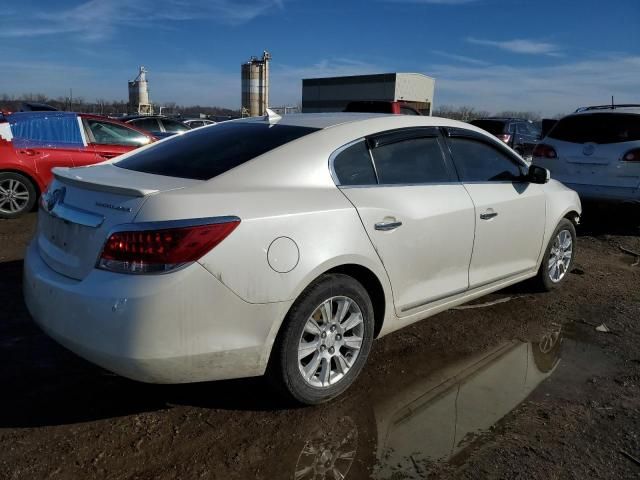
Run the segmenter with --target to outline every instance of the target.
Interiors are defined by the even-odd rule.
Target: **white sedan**
[[[582,209],[576,193],[551,179],[544,168],[526,165],[513,151],[487,133],[468,124],[434,117],[342,113],[286,115],[233,121],[194,130],[89,168],[55,169],[55,179],[42,197],[37,233],[25,257],[24,294],[31,314],[47,334],[82,357],[124,376],[146,382],[173,383],[226,379],[267,374],[282,391],[299,402],[314,404],[333,398],[352,384],[367,360],[373,339],[460,304],[533,276],[547,290],[564,282],[575,256],[575,227]]]

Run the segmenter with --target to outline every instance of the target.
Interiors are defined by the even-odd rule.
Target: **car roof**
[[[575,112],[569,115],[571,116],[576,115],[603,114],[614,114],[618,113],[636,114],[640,114],[640,106],[615,106],[615,108],[611,108],[611,106],[599,106],[597,107],[587,107],[579,109]]]
[[[272,123],[283,125],[296,126],[323,129],[348,123],[361,122],[373,119],[384,118],[392,119],[397,118],[403,118],[408,116],[390,114],[378,113],[340,112],[328,112],[326,113],[306,113],[290,114],[273,117]],[[424,116],[423,119],[427,119],[425,125],[443,125],[442,121],[449,122],[452,120],[435,117]],[[231,120],[235,122],[266,122],[265,116]]]

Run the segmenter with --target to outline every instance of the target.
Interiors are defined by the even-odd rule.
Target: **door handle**
[[[375,224],[374,229],[380,231],[388,231],[393,230],[401,226],[402,222],[398,221],[395,221],[391,222],[380,222]]]
[[[497,212],[493,212],[494,211],[490,212],[482,213],[480,215],[480,219],[484,220],[488,220],[497,216],[498,214]]]
[[[117,154],[109,153],[99,153],[98,155],[103,158],[105,159],[109,159],[113,158],[117,156]]]

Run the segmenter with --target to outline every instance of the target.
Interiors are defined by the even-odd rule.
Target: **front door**
[[[468,269],[472,251],[474,230],[474,207],[469,195],[463,186],[456,181],[454,173],[442,150],[443,144],[436,128],[423,128],[388,132],[352,145],[335,157],[333,165],[342,191],[357,209],[364,226],[389,276],[392,287],[396,312],[400,316],[408,314],[431,302],[462,292],[468,288]]]
[[[451,130],[447,141],[461,181],[470,195],[475,207],[475,238],[469,272],[470,288],[477,287],[535,269],[542,246],[545,225],[546,199],[542,186],[525,181],[525,166],[504,148],[481,136],[464,130]]]

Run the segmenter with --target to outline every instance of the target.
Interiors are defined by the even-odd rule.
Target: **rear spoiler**
[[[52,171],[55,178],[61,182],[68,185],[77,186],[88,190],[99,191],[137,197],[144,197],[152,194],[159,193],[159,189],[142,188],[130,186],[121,186],[110,184],[108,175],[100,175],[104,178],[89,177],[82,174],[87,171],[80,168],[56,167]]]

